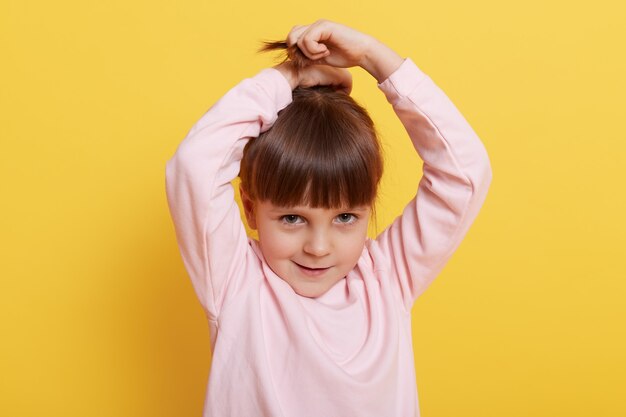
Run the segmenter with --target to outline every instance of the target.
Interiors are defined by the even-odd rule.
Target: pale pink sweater
[[[256,241],[247,237],[230,181],[237,177],[244,143],[272,127],[278,112],[292,101],[291,87],[279,70],[268,68],[234,86],[198,120],[166,165],[166,193],[182,258],[200,301],[208,317],[212,351],[212,362],[203,416],[350,417],[419,416],[412,346],[411,308],[415,300],[437,276],[461,242],[485,200],[492,176],[489,158],[479,138],[444,92],[407,57],[398,69],[378,85],[399,117],[424,163],[417,194],[401,215],[374,240],[368,240],[355,269],[317,299],[299,296],[266,265]]]

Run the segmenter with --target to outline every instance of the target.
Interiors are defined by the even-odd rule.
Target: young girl
[[[283,416],[288,417],[419,416],[411,337],[411,308],[415,300],[437,276],[460,243],[483,205],[492,178],[488,154],[478,137],[447,96],[410,58],[402,58],[375,38],[334,22],[320,19],[313,24],[293,27],[285,41],[293,59],[263,70],[233,87],[199,119],[166,165],[166,191],[182,258],[210,324],[212,362],[204,410],[204,416]],[[373,241],[366,235],[383,166],[373,124],[366,111],[351,99],[351,75],[343,68],[359,66],[371,74],[398,116],[424,163],[417,193],[399,218]],[[248,226],[258,231],[259,241],[247,237],[230,182],[241,174],[241,194]]]

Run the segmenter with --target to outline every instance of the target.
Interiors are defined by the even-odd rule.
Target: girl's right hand
[[[289,60],[273,67],[282,73],[291,85],[292,90],[299,86],[302,87],[310,87],[318,85],[326,85],[331,86],[350,95],[352,88],[352,75],[348,70],[341,68],[336,68],[326,65],[312,65],[298,70]]]
[[[296,44],[303,54],[312,60],[312,64],[323,64],[341,68],[359,66],[366,70],[380,82],[384,80],[401,65],[404,59],[391,49],[373,37],[341,24],[324,19],[320,19],[309,25],[297,25],[292,28],[287,37],[286,42],[288,46]]]

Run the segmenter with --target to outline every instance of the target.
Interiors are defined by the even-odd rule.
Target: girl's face
[[[266,261],[272,270],[292,287],[296,293],[302,296],[314,298],[322,295],[354,268],[363,250],[367,236],[367,230],[371,211],[371,207],[362,207],[341,209],[312,208],[305,206],[287,208],[276,206],[269,202],[253,202],[243,200],[249,226],[258,231],[259,244]]]

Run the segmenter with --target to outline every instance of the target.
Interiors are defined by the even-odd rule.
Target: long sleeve
[[[234,295],[245,284],[244,275],[246,259],[251,250],[234,196],[234,191],[230,182],[238,175],[243,148],[248,140],[269,129],[276,120],[278,112],[292,101],[292,91],[288,82],[280,72],[273,68],[266,68],[253,77],[244,79],[221,98],[197,121],[180,144],[172,158],[166,162],[166,195],[182,259],[200,301],[210,318],[214,319],[218,316],[225,299]]]
[[[384,259],[388,259],[389,274],[401,297],[404,306],[409,312],[415,300],[430,284],[443,268],[463,239],[485,201],[492,177],[490,162],[485,147],[463,116],[440,88],[407,57],[402,65],[378,86],[383,92],[407,131],[416,150],[423,161],[422,174],[416,195],[396,220],[371,243],[371,250],[380,251]]]

